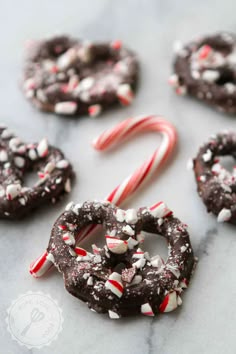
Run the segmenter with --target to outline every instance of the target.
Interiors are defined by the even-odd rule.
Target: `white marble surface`
[[[1,239],[0,280],[0,352],[6,354],[38,353],[47,354],[98,354],[103,353],[121,354],[125,353],[146,354],[160,353],[165,354],[232,354],[236,352],[235,331],[236,309],[236,284],[235,280],[236,254],[235,227],[224,224],[218,225],[215,218],[207,214],[197,194],[192,172],[186,172],[186,161],[196,153],[199,145],[211,134],[226,128],[236,128],[236,119],[219,113],[189,98],[178,98],[167,85],[167,78],[171,71],[172,43],[177,39],[188,40],[199,34],[223,29],[235,31],[235,0],[164,1],[152,0],[122,0],[118,1],[100,0],[34,1],[1,1],[0,41],[1,55],[1,78],[0,82],[1,100],[1,121],[5,121],[17,134],[29,141],[35,141],[46,135],[52,144],[59,145],[74,164],[77,176],[71,196],[54,207],[41,210],[24,220],[17,222],[0,221]],[[55,219],[69,200],[82,201],[87,199],[102,198],[118,183],[147,157],[157,144],[158,138],[156,134],[142,135],[112,152],[100,154],[92,150],[90,141],[106,128],[112,126],[127,117],[146,113],[160,113],[176,125],[179,136],[178,150],[171,164],[133,199],[126,203],[127,207],[150,205],[160,200],[165,200],[175,214],[188,224],[195,253],[199,258],[199,263],[190,287],[183,296],[183,306],[175,312],[152,319],[144,317],[114,321],[89,311],[85,305],[68,294],[64,289],[61,276],[55,272],[43,279],[37,281],[28,274],[29,262],[47,246],[50,229]],[[121,39],[139,54],[142,70],[139,90],[134,104],[128,108],[111,110],[99,118],[67,119],[37,112],[22,96],[17,82],[21,72],[23,42],[28,38],[43,37],[58,32],[63,32],[89,39]],[[11,339],[5,325],[6,309],[17,296],[30,290],[48,293],[57,300],[63,312],[64,320],[63,330],[56,341],[40,350],[21,347]],[[163,252],[163,242],[156,242],[155,247]]]

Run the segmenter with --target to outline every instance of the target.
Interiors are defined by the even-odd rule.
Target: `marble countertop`
[[[38,1],[22,0],[18,2],[2,2],[0,27],[1,69],[1,106],[0,119],[26,141],[36,141],[45,136],[55,145],[59,145],[74,165],[77,176],[71,195],[53,207],[39,210],[27,219],[15,222],[1,221],[0,294],[0,352],[6,354],[38,353],[47,354],[99,354],[104,353],[111,354],[158,354],[231,354],[236,353],[235,331],[236,311],[236,283],[235,279],[236,255],[235,227],[225,224],[218,224],[215,217],[208,215],[197,193],[192,173],[186,170],[186,161],[195,154],[199,145],[213,133],[229,128],[236,128],[235,118],[227,116],[186,97],[177,97],[166,83],[171,72],[172,44],[177,39],[184,41],[198,35],[223,29],[236,32],[235,17],[235,0],[186,1],[130,0],[116,2],[107,0],[96,0]],[[164,200],[180,219],[188,224],[193,247],[199,262],[190,287],[183,296],[183,305],[177,311],[154,318],[143,317],[113,321],[89,311],[86,305],[71,296],[64,290],[62,277],[55,271],[41,280],[34,280],[28,273],[29,263],[47,246],[51,225],[69,200],[79,201],[102,198],[140,164],[156,146],[159,140],[156,134],[141,135],[123,146],[108,153],[99,153],[93,150],[90,143],[101,131],[128,117],[147,113],[159,113],[175,124],[179,137],[178,149],[171,164],[145,188],[127,203],[125,207],[151,205],[160,200]],[[131,107],[110,110],[97,119],[86,118],[70,119],[38,112],[23,98],[18,84],[21,71],[24,40],[63,32],[83,38],[102,40],[119,38],[138,53],[141,64],[141,79],[137,96]],[[28,291],[48,293],[58,302],[64,317],[63,329],[56,340],[48,347],[27,349],[11,339],[5,321],[10,302]],[[147,247],[165,254],[164,245],[161,240],[148,242]]]

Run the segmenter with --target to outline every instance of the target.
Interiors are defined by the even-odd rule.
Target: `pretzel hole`
[[[222,167],[227,171],[231,173],[232,173],[236,166],[236,162],[234,158],[233,157],[229,155],[230,156],[224,156],[218,157],[219,162]]]
[[[151,257],[152,257],[158,254],[165,262],[168,256],[168,250],[167,243],[165,238],[158,234],[154,234],[145,232],[145,237],[144,242],[140,245],[143,250],[148,252],[150,256]]]
[[[31,170],[29,171],[28,171],[24,174],[24,178],[23,185],[27,187],[33,188],[39,180],[39,178],[37,172],[38,171]]]

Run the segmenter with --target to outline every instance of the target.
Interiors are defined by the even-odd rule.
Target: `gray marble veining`
[[[235,334],[236,306],[235,258],[236,250],[235,227],[226,224],[218,225],[214,216],[207,214],[197,193],[192,173],[186,170],[187,159],[196,153],[199,145],[211,134],[226,128],[236,129],[235,118],[219,113],[189,98],[177,97],[167,85],[167,79],[171,72],[172,44],[177,39],[185,41],[198,35],[223,29],[236,32],[235,17],[236,1],[202,0],[197,1],[123,0],[118,1],[96,0],[38,1],[23,0],[16,2],[2,1],[0,26],[1,68],[1,119],[20,136],[29,141],[36,141],[47,135],[52,144],[59,145],[74,164],[77,176],[71,196],[52,208],[46,208],[21,221],[13,222],[1,221],[0,292],[0,352],[6,354],[40,353],[45,354],[99,354],[104,353],[111,354],[158,354],[232,354],[236,353]],[[149,134],[148,138],[141,136],[108,153],[94,152],[90,143],[100,132],[128,117],[146,113],[160,113],[175,124],[179,134],[179,145],[171,164],[145,188],[124,206],[131,207],[150,205],[159,200],[165,200],[175,214],[188,224],[193,246],[199,262],[190,287],[183,296],[183,305],[175,312],[152,319],[143,317],[113,321],[89,311],[85,305],[68,294],[64,289],[60,275],[54,272],[45,278],[37,281],[28,275],[28,265],[47,245],[50,229],[54,220],[69,200],[80,201],[103,198],[118,183],[147,157],[159,141],[155,134]],[[141,65],[141,79],[137,96],[132,106],[124,109],[113,109],[98,118],[69,119],[37,112],[24,98],[19,88],[24,40],[31,38],[38,38],[60,32],[84,38],[101,40],[119,38],[139,54]],[[11,339],[5,324],[6,311],[12,300],[30,290],[48,293],[57,300],[63,312],[64,321],[63,330],[51,346],[40,349],[27,349]],[[157,247],[164,248],[157,243]]]

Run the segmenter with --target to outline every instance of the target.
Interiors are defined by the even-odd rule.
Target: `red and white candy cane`
[[[161,117],[153,115],[130,118],[124,121],[123,121],[113,128],[106,131],[93,141],[93,147],[98,150],[105,150],[110,147],[139,132],[154,131],[158,132],[162,134],[162,140],[160,145],[154,152],[147,161],[144,162],[134,173],[129,176],[120,184],[107,196],[106,200],[114,204],[119,205],[136,192],[138,188],[139,188],[159,170],[171,154],[175,146],[177,139],[176,131],[172,124],[168,122]],[[35,277],[40,277],[52,267],[53,263],[46,251],[40,257],[30,265],[30,273]],[[90,235],[93,231],[100,227],[91,225],[82,230],[78,235],[76,242],[81,242],[86,237]],[[158,206],[162,207],[162,203],[158,203]]]

